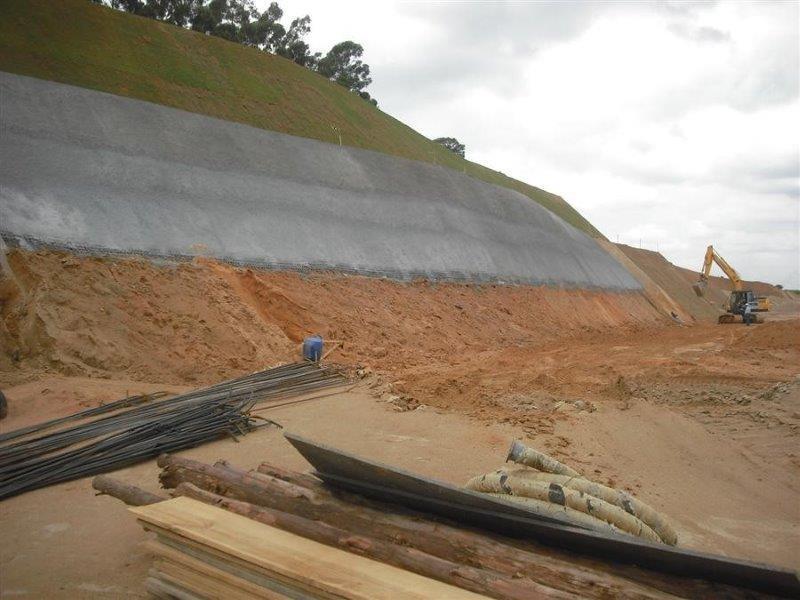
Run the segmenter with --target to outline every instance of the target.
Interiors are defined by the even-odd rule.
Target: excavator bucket
[[[707,282],[702,280],[701,280],[692,285],[692,286],[697,296],[701,297],[705,296],[706,291],[707,287]]]

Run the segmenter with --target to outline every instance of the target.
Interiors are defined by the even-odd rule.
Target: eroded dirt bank
[[[536,345],[548,340],[622,328],[632,332],[666,323],[640,294],[524,287],[416,283],[406,284],[386,280],[319,274],[304,276],[297,273],[254,271],[199,259],[191,263],[155,263],[143,260],[75,257],[62,253],[13,251],[6,256],[13,276],[5,278],[2,288],[2,351],[0,371],[6,384],[38,371],[87,376],[104,376],[173,383],[206,383],[299,357],[298,343],[312,332],[344,343],[333,358],[344,363],[361,363],[391,370],[446,363],[493,348]]]
[[[15,251],[8,254],[2,291],[0,383],[6,386],[55,375],[102,378],[194,386],[209,383],[298,358],[301,338],[314,332],[343,343],[330,359],[362,370],[373,393],[403,411],[427,404],[481,419],[514,423],[531,435],[548,433],[573,405],[590,412],[599,401],[621,406],[640,401],[672,406],[703,421],[743,417],[748,427],[754,418],[779,433],[797,434],[793,412],[775,416],[755,400],[771,386],[794,378],[800,371],[799,320],[770,321],[754,327],[708,323],[680,326],[662,316],[639,294],[522,287],[413,283],[323,274],[253,271],[201,259],[188,263],[155,263],[147,260],[86,258],[60,253]]]

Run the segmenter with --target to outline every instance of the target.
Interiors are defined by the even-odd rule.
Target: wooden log
[[[481,532],[452,526],[415,515],[391,513],[362,504],[353,504],[342,499],[353,495],[345,493],[332,494],[320,483],[309,489],[259,473],[260,477],[237,470],[230,466],[214,466],[175,456],[159,457],[159,464],[164,470],[160,477],[164,487],[173,488],[184,482],[191,483],[204,490],[234,499],[320,521],[353,533],[413,548],[452,562],[490,570],[512,577],[527,577],[548,586],[580,595],[601,596],[664,597],[658,591],[605,572],[584,569],[544,553],[539,553],[501,542]]]
[[[151,504],[165,500],[166,498],[156,494],[151,493],[138,487],[106,475],[97,475],[92,481],[92,487],[100,493],[99,495],[109,495],[122,500],[125,504],[133,506],[141,506]]]
[[[514,579],[474,567],[454,563],[415,549],[359,535],[326,524],[283,512],[224,497],[201,489],[189,483],[180,483],[176,489],[176,494],[189,497],[227,510],[234,513],[333,547],[399,567],[412,572],[494,598],[504,598],[521,600],[542,595],[565,598],[572,596],[530,580]]]
[[[322,481],[313,475],[305,473],[300,473],[275,466],[265,462],[262,462],[257,469],[257,472],[285,481],[311,489],[314,489],[322,485]]]

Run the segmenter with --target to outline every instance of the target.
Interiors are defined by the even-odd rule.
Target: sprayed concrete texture
[[[204,254],[235,263],[282,268],[319,268],[403,278],[422,276],[434,279],[508,282],[613,289],[640,289],[639,283],[595,241],[519,193],[472,179],[449,169],[362,150],[279,134],[139,101],[60,84],[0,72],[0,234],[11,243],[42,243],[80,250],[174,256]]]

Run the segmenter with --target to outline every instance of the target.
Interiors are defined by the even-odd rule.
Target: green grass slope
[[[340,130],[343,144],[412,159],[440,164],[466,173],[484,181],[518,190],[592,236],[602,235],[570,205],[560,197],[464,159],[452,153],[343,88],[286,59],[209,36],[91,4],[86,0],[2,0],[2,18],[0,22],[0,70],[103,91],[294,135],[335,143],[337,139],[332,124]]]

